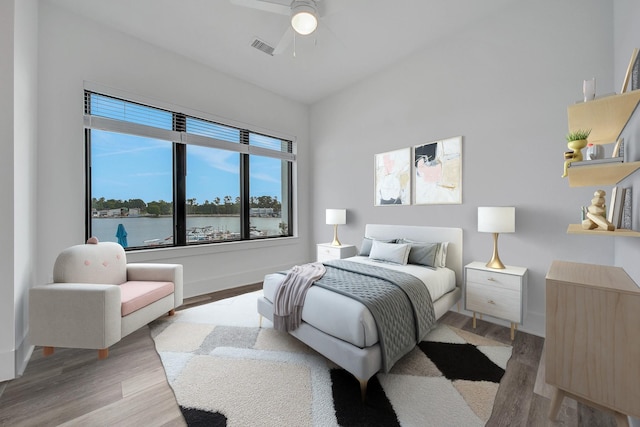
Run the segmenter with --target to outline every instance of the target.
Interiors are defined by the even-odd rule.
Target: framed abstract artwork
[[[415,204],[462,204],[462,137],[458,136],[413,147],[413,199]]]
[[[411,148],[406,148],[375,155],[375,181],[374,185],[375,191],[375,206],[396,205],[410,205],[411,201],[410,198],[411,188],[410,184],[411,168]]]

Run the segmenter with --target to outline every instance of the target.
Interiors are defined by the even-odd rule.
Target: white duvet
[[[302,313],[302,320],[312,326],[324,332],[362,348],[375,344],[378,340],[377,330],[373,317],[368,309],[361,303],[353,299],[317,286],[312,286],[307,293]],[[367,257],[357,256],[346,259],[351,261],[374,265],[411,274],[421,280],[425,285],[434,301],[455,288],[455,272],[447,268],[441,268],[433,269],[416,265],[399,265],[375,261]],[[278,285],[285,277],[281,274],[274,273],[265,276],[263,290],[265,298],[272,303]]]

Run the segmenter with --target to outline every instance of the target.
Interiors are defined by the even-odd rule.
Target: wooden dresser
[[[546,337],[545,346],[546,382],[556,388],[556,393],[552,401],[549,416],[554,421],[564,396],[569,397],[595,407],[613,412],[619,425],[628,425],[627,414],[640,418],[640,289],[622,268],[560,261],[553,261],[546,277]]]

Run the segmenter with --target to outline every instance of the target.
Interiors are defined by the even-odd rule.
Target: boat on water
[[[216,242],[225,241],[238,240],[242,237],[239,232],[233,232],[215,227],[211,226],[206,226],[202,227],[192,227],[187,230],[187,243],[210,242]],[[145,245],[150,246],[165,244],[173,241],[173,234],[163,239],[158,238],[145,240],[143,241]],[[253,238],[266,236],[266,233],[261,230],[259,230],[254,226],[250,226],[250,236]]]

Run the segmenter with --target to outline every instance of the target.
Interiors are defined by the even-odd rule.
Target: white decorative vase
[[[596,89],[596,82],[595,77],[591,79],[583,81],[583,88],[584,102],[592,101],[595,97]]]
[[[602,145],[598,144],[596,144],[588,143],[587,147],[587,151],[586,154],[587,160],[593,160],[600,159],[604,158],[604,149]]]

